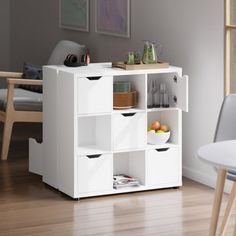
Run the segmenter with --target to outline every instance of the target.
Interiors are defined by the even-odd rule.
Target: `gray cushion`
[[[236,172],[234,171],[231,171],[227,172],[227,179],[231,180],[232,181],[236,181]]]
[[[14,106],[15,110],[20,111],[42,111],[42,94],[40,93],[33,92],[23,89],[19,88],[15,88],[14,91]],[[6,111],[6,103],[7,89],[0,89],[0,110]]]
[[[23,70],[22,78],[32,80],[42,80],[42,66],[35,65],[28,63],[24,63]],[[34,92],[42,93],[42,85],[32,85],[24,84],[19,86],[19,88],[21,88]]]

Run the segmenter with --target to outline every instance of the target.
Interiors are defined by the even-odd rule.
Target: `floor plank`
[[[12,143],[9,161],[0,163],[0,236],[19,236],[23,235],[38,236],[78,236],[92,236],[96,235],[105,236],[171,236],[205,236],[208,232],[214,193],[212,189],[184,178],[184,186],[178,190],[172,189],[145,192],[93,198],[85,199],[78,201],[73,200],[42,183],[41,177],[28,173],[27,147],[27,143],[23,142]],[[229,225],[229,229],[226,235],[231,235],[233,231],[234,219],[232,219]],[[224,196],[223,208],[226,208],[226,201],[228,197]],[[236,216],[234,211],[233,218]]]

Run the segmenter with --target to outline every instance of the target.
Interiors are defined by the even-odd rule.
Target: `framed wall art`
[[[96,2],[95,31],[98,33],[111,35],[123,37],[130,37],[130,0],[96,0]]]
[[[59,9],[60,13],[60,22],[59,24],[61,28],[84,31],[88,32],[89,30],[89,0],[58,0],[60,1],[60,5]]]

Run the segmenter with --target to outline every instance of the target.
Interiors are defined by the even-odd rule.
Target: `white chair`
[[[15,88],[15,86],[22,85],[42,85],[43,84],[42,80],[34,80],[22,79],[22,73],[8,72],[4,72],[0,71],[0,78],[7,78],[7,89],[0,89],[0,121],[4,123],[4,127],[2,144],[1,159],[3,160],[7,160],[8,155],[12,129],[14,122],[42,122],[42,93],[38,93],[34,92],[21,88]],[[75,54],[79,59],[83,55],[85,50],[85,46],[76,43],[71,41],[66,40],[62,40],[57,44],[52,53],[48,61],[48,65],[62,65],[65,59],[68,54]]]

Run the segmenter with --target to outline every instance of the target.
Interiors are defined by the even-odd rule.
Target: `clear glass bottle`
[[[163,106],[164,108],[168,108],[169,106],[169,96],[166,90],[165,93],[163,95]]]
[[[168,93],[166,89],[166,85],[165,83],[161,83],[160,86],[160,103],[161,107],[168,108],[169,106],[169,97]]]
[[[156,79],[154,82],[153,100],[153,105],[155,108],[159,108],[160,106],[160,91],[158,86],[158,82]]]
[[[148,86],[147,101],[147,108],[152,108],[153,106],[153,101],[152,86],[152,80],[148,80]]]

